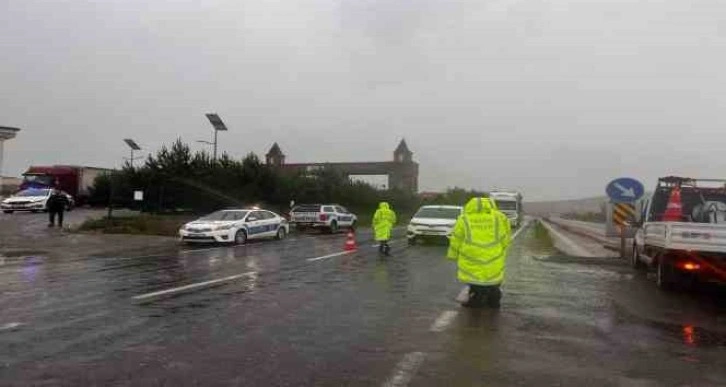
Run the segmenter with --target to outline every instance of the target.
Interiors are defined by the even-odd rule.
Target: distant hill
[[[527,202],[524,202],[523,205],[525,213],[536,216],[544,216],[553,214],[582,213],[597,212],[601,211],[601,206],[607,201],[607,197],[602,197],[586,198],[582,199],[557,201]]]

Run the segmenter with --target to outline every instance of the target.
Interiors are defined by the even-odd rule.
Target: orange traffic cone
[[[683,213],[681,196],[680,187],[674,187],[670,194],[669,200],[664,214],[662,220],[666,222],[678,222],[682,221],[683,217]]]
[[[344,251],[354,251],[358,249],[357,245],[353,231],[352,230],[348,232],[346,241],[344,247]]]

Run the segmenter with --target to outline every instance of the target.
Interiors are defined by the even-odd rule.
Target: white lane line
[[[421,352],[412,352],[405,355],[401,361],[396,366],[392,375],[383,385],[383,387],[402,387],[407,386],[425,359],[425,353]]]
[[[159,296],[181,292],[199,288],[221,283],[235,280],[243,277],[255,275],[258,273],[256,272],[247,272],[239,274],[218,279],[195,283],[175,288],[168,289],[145,294],[132,297],[132,299],[137,300],[142,300]]]
[[[452,310],[448,310],[441,313],[431,326],[430,329],[431,332],[441,332],[445,330],[454,320],[458,316],[458,311]]]
[[[520,227],[515,233],[512,238],[513,242],[519,236],[524,229],[526,229],[529,224],[529,221],[526,221],[525,223],[520,226]]]
[[[24,325],[23,323],[17,322],[10,322],[12,323],[7,323],[3,325],[0,326],[0,332],[17,328]]]
[[[351,250],[353,251],[344,251],[313,258],[308,258],[307,261],[310,262],[326,259],[349,254],[356,252],[356,250]]]
[[[564,253],[572,253],[577,256],[586,257],[595,257],[595,255],[591,253],[587,250],[579,245],[563,234],[558,231],[547,222],[543,220],[541,220],[542,225],[551,233],[554,238],[560,240],[573,251]],[[556,240],[555,243],[556,246]]]

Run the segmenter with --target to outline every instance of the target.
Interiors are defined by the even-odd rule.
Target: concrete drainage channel
[[[560,251],[568,255],[591,258],[596,256],[578,244],[561,232],[557,230],[548,222],[542,219],[539,219],[540,224],[546,229],[552,239],[555,248]]]

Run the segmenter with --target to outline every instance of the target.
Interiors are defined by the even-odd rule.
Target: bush
[[[88,220],[79,227],[79,231],[83,231],[98,232],[110,234],[125,234],[148,235],[171,236],[177,236],[179,228],[184,224],[194,219],[188,216],[164,215],[139,215],[141,216],[123,217],[118,217],[110,219],[105,218]]]

